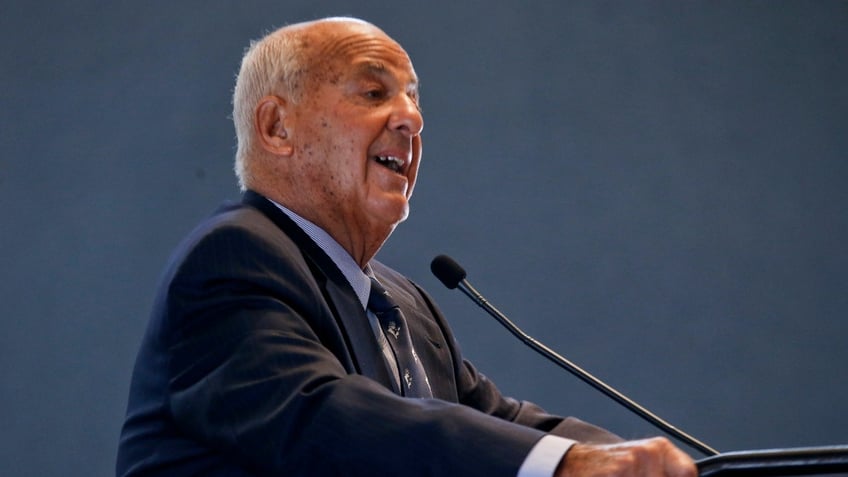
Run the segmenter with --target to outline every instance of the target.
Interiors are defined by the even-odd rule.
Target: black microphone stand
[[[552,350],[542,343],[527,334],[510,321],[507,317],[485,299],[464,277],[458,284],[458,288],[500,323],[509,331],[529,346],[553,362],[640,416],[658,428],[708,456],[718,455],[719,452],[695,438],[677,428],[573,363]]]
[[[443,254],[432,261],[431,270],[449,289],[458,288],[523,342],[556,364],[629,409],[660,429],[708,456],[696,462],[700,477],[751,477],[804,476],[825,474],[848,475],[848,445],[729,452],[720,454],[715,450],[665,421],[525,333],[485,299],[465,278],[467,274],[456,262]]]

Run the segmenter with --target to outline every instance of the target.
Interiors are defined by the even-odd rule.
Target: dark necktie
[[[432,397],[432,392],[423,367],[413,348],[406,321],[401,311],[389,294],[375,278],[371,278],[371,288],[367,308],[374,313],[378,320],[396,360],[398,370],[400,374],[401,394],[408,397]]]

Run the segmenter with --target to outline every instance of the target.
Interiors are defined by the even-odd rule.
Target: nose
[[[393,104],[393,108],[388,125],[389,129],[399,131],[410,138],[419,135],[423,128],[423,118],[421,111],[415,98],[407,94],[399,94]]]

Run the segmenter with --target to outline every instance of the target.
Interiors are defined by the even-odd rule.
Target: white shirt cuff
[[[517,477],[552,477],[557,467],[566,453],[576,441],[552,435],[546,435],[535,444],[525,459],[518,471]]]

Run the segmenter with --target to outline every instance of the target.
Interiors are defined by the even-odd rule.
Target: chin
[[[403,206],[400,210],[398,216],[398,222],[402,222],[402,221],[406,220],[409,215],[410,209],[408,202],[404,201],[404,205]]]
[[[408,215],[408,209],[406,209],[401,213],[390,215],[384,216],[384,220],[382,222],[392,227],[393,228],[399,224],[407,219]]]
[[[381,222],[395,225],[407,219],[410,209],[409,204],[405,197],[402,199],[396,198],[392,198],[392,200],[381,202],[377,208],[371,209],[373,213],[373,217],[379,218]]]
[[[408,218],[410,210],[408,203],[407,203],[403,208],[401,212],[397,221],[397,223],[403,222],[404,221]]]

